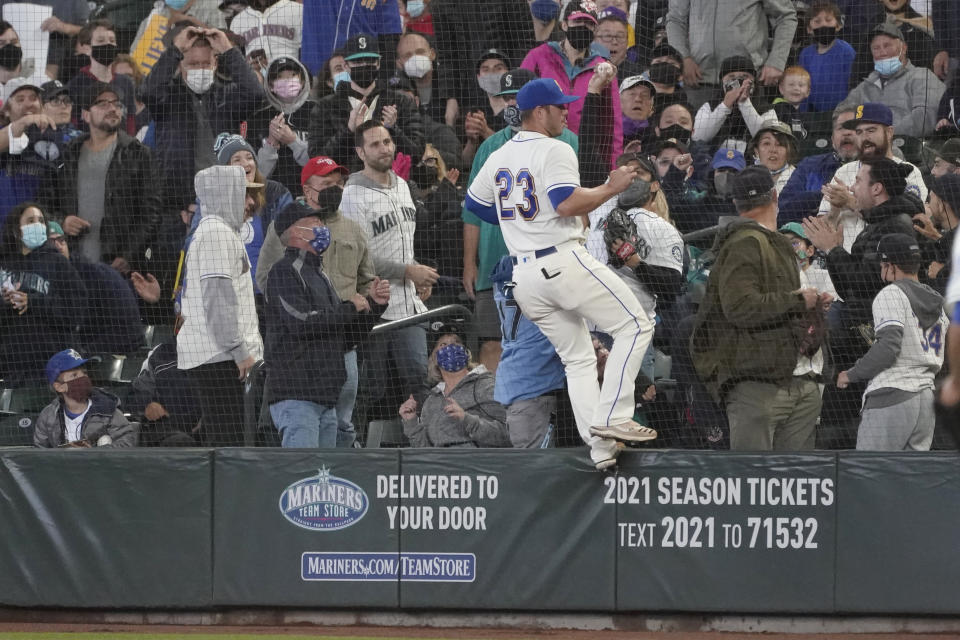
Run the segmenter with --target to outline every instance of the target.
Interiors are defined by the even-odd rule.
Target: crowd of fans
[[[637,419],[662,433],[653,446],[796,450],[814,448],[929,449],[935,441],[932,390],[944,359],[951,249],[960,211],[960,5],[951,0],[740,0],[733,11],[720,0],[352,0],[338,3],[265,0],[105,3],[92,11],[85,0],[44,0],[54,13],[40,28],[51,37],[46,61],[29,57],[37,37],[0,20],[0,387],[51,387],[57,396],[36,421],[37,446],[242,445],[247,375],[266,371],[261,419],[283,446],[358,446],[367,419],[398,419],[412,447],[537,447],[576,444],[560,359],[513,299],[510,262],[500,231],[463,208],[464,192],[484,162],[522,126],[515,94],[534,77],[554,79],[574,100],[561,139],[576,151],[583,186],[601,185],[613,167],[632,166],[637,177],[630,189],[590,214],[585,244],[594,256],[616,268],[657,328],[637,383]],[[119,395],[92,386],[91,355],[141,355],[142,369]],[[469,323],[438,326],[404,321],[450,302],[471,307]],[[605,238],[605,222],[625,213],[637,228],[630,250]],[[595,333],[599,378],[610,336]],[[147,348],[144,327],[173,327]],[[373,325],[394,320],[401,326],[370,334]]]

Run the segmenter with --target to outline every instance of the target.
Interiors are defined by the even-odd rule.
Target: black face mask
[[[364,65],[360,66],[349,68],[349,70],[351,80],[359,86],[363,88],[369,87],[376,80],[378,72],[379,71],[375,65]]]
[[[655,63],[650,66],[649,73],[650,80],[655,83],[665,85],[675,85],[680,75],[680,71],[675,65],[665,62],[660,63]]]
[[[0,47],[0,67],[10,71],[14,70],[20,65],[22,58],[22,50],[20,46],[10,43]]]
[[[679,124],[675,124],[660,130],[659,139],[663,140],[670,139],[674,139],[684,144],[689,144],[692,133],[692,131],[686,129]]]
[[[574,26],[567,29],[567,38],[571,46],[578,51],[583,51],[589,48],[594,39],[594,34],[589,28],[582,26]]]
[[[114,44],[104,44],[100,45],[91,46],[91,58],[104,66],[108,66],[113,63],[118,53],[118,46]]]
[[[825,46],[830,44],[836,39],[837,33],[837,28],[830,26],[824,26],[813,29],[813,38],[816,43]]]
[[[331,186],[321,191],[316,194],[318,212],[322,220],[323,219],[333,216],[339,208],[342,199],[343,189],[338,186]]]
[[[419,187],[423,189],[431,187],[438,183],[438,175],[436,167],[421,164],[411,168],[411,178]]]

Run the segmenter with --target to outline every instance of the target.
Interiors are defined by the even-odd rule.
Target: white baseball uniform
[[[589,427],[616,425],[632,420],[634,408],[634,383],[654,328],[634,295],[615,273],[592,257],[582,245],[586,236],[581,217],[560,217],[554,209],[580,185],[577,156],[569,145],[535,132],[521,131],[488,158],[468,189],[468,198],[483,207],[496,209],[505,243],[514,259],[515,298],[523,312],[550,339],[566,368],[568,390],[581,437],[591,446],[591,456],[596,462],[610,456],[615,441],[591,436]],[[595,354],[586,321],[615,338],[607,361],[602,389],[598,386]]]
[[[683,238],[674,226],[653,212],[637,207],[628,210],[627,213],[636,225],[638,238],[636,249],[637,254],[644,263],[654,266],[668,268],[682,274],[684,243]],[[651,293],[638,281],[632,268],[625,266],[619,268],[618,272],[635,295],[651,321],[655,320],[657,299],[655,294]]]

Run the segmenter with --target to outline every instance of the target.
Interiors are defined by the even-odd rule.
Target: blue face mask
[[[322,255],[330,245],[331,239],[329,227],[323,226],[309,228],[303,227],[296,227],[299,229],[309,230],[313,232],[313,237],[309,242],[310,245],[318,255]]]
[[[891,76],[901,69],[902,63],[899,56],[875,61],[874,66],[875,71],[882,76],[887,77]]]
[[[450,373],[454,373],[462,370],[467,366],[468,360],[468,355],[464,346],[459,344],[452,344],[439,348],[436,354],[437,364],[441,369]]]
[[[559,16],[560,8],[555,0],[534,0],[530,6],[531,12],[534,18],[543,22],[549,22],[555,19]]]
[[[47,229],[45,224],[41,222],[37,222],[22,226],[21,229],[22,242],[28,249],[33,250],[45,244],[47,240]]]
[[[341,71],[333,76],[332,80],[335,90],[337,85],[343,82],[350,84],[351,80],[351,77],[348,71]]]
[[[424,0],[409,0],[406,4],[406,8],[408,15],[412,18],[416,18],[422,15],[425,9],[425,4]]]

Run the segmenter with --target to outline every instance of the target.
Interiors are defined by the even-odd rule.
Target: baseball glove
[[[603,239],[607,249],[609,263],[613,268],[618,268],[624,265],[626,260],[637,251],[638,235],[636,224],[624,209],[614,208],[602,223]],[[617,249],[613,248],[617,240],[622,242]]]

